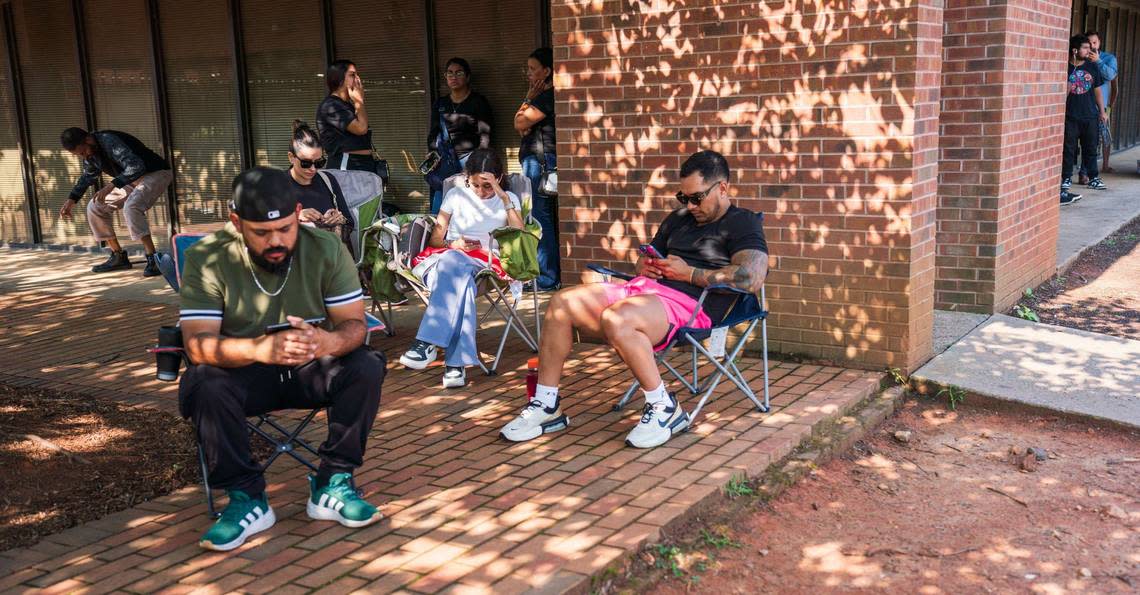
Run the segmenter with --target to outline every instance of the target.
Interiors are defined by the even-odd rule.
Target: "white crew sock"
[[[540,403],[546,408],[556,408],[558,405],[558,387],[553,387],[540,384],[537,384],[534,399]]]
[[[670,399],[670,397],[663,382],[655,390],[643,390],[647,404],[668,403]]]

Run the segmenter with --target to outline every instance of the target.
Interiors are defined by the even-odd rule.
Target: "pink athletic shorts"
[[[606,291],[607,306],[636,295],[655,295],[660,301],[665,309],[669,330],[664,340],[658,345],[654,347],[654,351],[662,351],[670,342],[678,329],[685,326],[692,316],[692,312],[697,306],[697,301],[684,293],[661,284],[655,280],[642,276],[638,276],[625,283],[603,283]],[[711,321],[702,309],[689,326],[693,328],[711,328]]]

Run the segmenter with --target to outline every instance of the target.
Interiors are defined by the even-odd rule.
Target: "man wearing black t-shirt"
[[[651,243],[658,257],[641,256],[636,265],[638,276],[628,282],[585,284],[558,292],[549,302],[541,339],[537,391],[520,415],[502,429],[501,436],[512,441],[526,441],[567,427],[570,419],[561,412],[558,385],[564,363],[572,347],[574,331],[601,337],[614,347],[644,389],[646,404],[640,423],[627,435],[626,444],[643,449],[658,446],[689,425],[688,415],[678,406],[675,396],[666,391],[653,353],[664,348],[680,327],[709,328],[724,317],[731,306],[733,296],[714,294],[707,296],[702,309],[696,303],[704,287],[722,283],[757,294],[765,281],[768,265],[768,249],[758,215],[732,205],[729,198],[729,170],[725,157],[713,151],[701,151],[689,157],[680,169],[680,192],[676,193],[683,206],[666,217]]]
[[[1068,93],[1066,107],[1064,146],[1061,189],[1070,189],[1072,172],[1075,162],[1079,143],[1083,161],[1083,167],[1090,179],[1087,184],[1089,188],[1102,190],[1108,188],[1099,178],[1097,159],[1100,122],[1107,122],[1107,114],[1101,88],[1104,81],[1097,65],[1087,60],[1090,50],[1090,40],[1084,35],[1074,35],[1070,41],[1070,58],[1068,66]]]

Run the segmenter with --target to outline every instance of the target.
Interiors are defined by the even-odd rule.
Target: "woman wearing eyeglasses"
[[[475,275],[489,266],[501,277],[506,278],[497,257],[497,248],[492,245],[491,232],[501,226],[523,228],[519,196],[502,188],[505,183],[503,161],[492,149],[476,149],[469,157],[464,169],[466,181],[449,190],[444,199],[427,249],[413,260],[414,270],[432,292],[413,345],[400,359],[400,363],[411,369],[424,369],[437,358],[439,347],[446,350],[443,384],[444,388],[458,388],[466,385],[465,368],[479,363],[475,340],[477,317]]]
[[[318,173],[325,166],[326,160],[317,133],[305,123],[295,119],[288,157],[291,165],[289,169],[290,177],[302,208],[299,219],[302,224],[330,231],[343,239],[351,252],[350,233],[353,227],[348,208],[338,183],[334,176]]]
[[[429,117],[428,150],[440,153],[449,145],[455,154],[455,160],[461,169],[473,150],[480,148],[490,148],[493,117],[491,105],[485,96],[471,89],[472,72],[468,61],[455,56],[446,63],[444,77],[449,90],[449,94],[441,95],[434,103]],[[442,199],[441,187],[432,187],[431,214],[438,213]],[[446,123],[446,138],[443,134]]]

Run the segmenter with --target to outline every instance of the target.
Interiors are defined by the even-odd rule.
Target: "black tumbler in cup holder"
[[[158,333],[158,343],[155,350],[157,373],[157,379],[168,382],[177,380],[179,373],[183,356],[183,346],[181,330],[176,326],[161,326]]]

